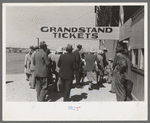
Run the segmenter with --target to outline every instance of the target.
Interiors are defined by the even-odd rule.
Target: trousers
[[[71,90],[71,85],[73,80],[71,79],[65,79],[61,78],[62,88],[62,92],[63,90],[64,97],[63,101],[69,101],[70,92]]]
[[[36,85],[37,95],[37,101],[41,102],[44,101],[46,95],[48,91],[48,82],[46,77],[42,78],[40,77],[36,77],[36,81],[37,87]]]
[[[80,76],[78,68],[76,71],[75,69],[75,75],[76,81],[76,85],[80,85]]]
[[[31,71],[31,88],[35,88],[35,82],[36,84],[35,79],[35,72],[33,71]]]

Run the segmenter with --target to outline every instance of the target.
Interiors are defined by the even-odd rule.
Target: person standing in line
[[[30,81],[29,84],[30,85],[31,85],[31,69],[30,71],[31,63],[31,56],[33,52],[33,46],[30,46],[29,51],[28,55],[27,53],[25,57],[25,61],[24,65],[26,69],[26,72],[25,70],[27,77],[28,75],[27,81]]]
[[[50,66],[48,69],[49,69],[48,76],[48,86],[51,86],[53,84],[52,73],[51,69],[52,65],[51,56],[50,57],[51,52],[49,48],[48,47],[46,51],[48,58],[48,59],[51,65]]]
[[[98,62],[97,65],[98,69],[96,73],[97,77],[97,84],[100,83],[102,84],[103,82],[104,70],[103,57],[103,52],[104,51],[100,50],[98,52],[97,58]],[[99,82],[98,79],[99,75],[100,77]]]
[[[112,82],[112,71],[113,67],[112,69],[113,63],[113,62],[112,58],[109,58],[108,61],[108,65],[106,67],[107,73],[108,71],[108,81],[107,81],[110,85]]]
[[[74,51],[73,55],[74,53],[76,64],[76,70],[74,71],[75,73],[76,82],[76,86],[77,88],[81,88],[82,87],[80,83],[80,73],[79,75],[80,67],[81,57],[79,52],[82,48],[82,45],[78,44],[77,47],[78,48]]]
[[[47,46],[45,42],[46,41],[42,41],[41,43],[40,41],[40,48],[38,52],[34,55],[33,59],[33,63],[35,66],[35,74],[37,90],[37,101],[41,102],[44,101],[45,101],[45,97],[48,91],[48,79],[47,81],[49,70],[50,64],[50,60],[49,62],[47,54],[46,52]]]
[[[87,77],[90,82],[89,83],[89,89],[88,87],[89,91],[92,90],[92,86],[91,88],[92,84],[92,81],[96,81],[95,65],[95,62],[97,59],[96,55],[93,54],[96,52],[95,49],[91,48],[90,51],[89,55],[88,53],[85,59],[86,62],[85,69],[87,72]]]
[[[106,72],[105,68],[108,64],[106,56],[107,50],[106,48],[103,48],[103,60],[104,70],[104,74],[105,76]],[[107,81],[107,76],[106,79]]]
[[[30,66],[31,74],[31,82],[30,89],[35,89],[36,84],[35,79],[35,72],[34,69],[35,71],[35,66],[33,64],[33,58],[36,52],[37,52],[37,48],[38,50],[39,48],[40,47],[36,46],[33,48],[33,52],[31,56],[31,68]]]
[[[125,50],[123,47],[119,46],[116,49],[117,57],[115,63],[116,61],[116,66],[115,64],[113,75],[114,73],[115,88],[116,93],[117,101],[126,101],[126,93],[125,86],[124,86],[126,81],[128,80],[128,71],[130,68],[130,62],[126,55],[124,54]]]
[[[104,69],[108,64],[106,56],[107,50],[106,48],[103,48],[103,59]]]
[[[64,95],[63,101],[70,101],[69,96],[70,96],[71,86],[73,79],[73,73],[76,67],[75,61],[75,57],[72,52],[73,49],[71,44],[68,44],[66,49],[67,53],[61,55],[58,61],[58,67],[60,68],[59,72],[59,76],[61,81]]]
[[[83,86],[84,79],[86,75],[85,66],[86,64],[85,59],[85,55],[84,51],[81,55],[82,61],[81,59],[80,66],[80,73],[79,71],[80,75],[81,85]]]
[[[56,63],[55,59],[53,55],[51,55],[51,61],[52,69],[51,67],[53,81],[54,83],[54,91],[57,92],[58,92],[59,89],[58,84],[58,72],[56,70]]]
[[[25,55],[24,68],[24,72],[26,75],[26,80],[29,81],[29,75],[27,71],[27,62],[26,64],[27,60],[28,51]]]

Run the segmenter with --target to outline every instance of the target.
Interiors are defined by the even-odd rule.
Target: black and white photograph
[[[2,92],[3,96],[2,100],[3,104],[3,120],[9,121],[26,120],[36,121],[43,120],[47,121],[54,120],[147,120],[148,84],[148,38],[147,23],[148,19],[147,8],[148,4],[145,2],[140,3],[3,3],[2,15],[3,25],[2,38],[3,46],[3,75]]]

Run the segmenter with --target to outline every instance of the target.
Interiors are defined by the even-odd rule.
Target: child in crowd
[[[82,60],[80,64],[80,75],[81,85],[83,86],[84,79],[86,75],[85,66],[86,65],[85,58],[85,53],[82,53],[81,56],[81,60]],[[82,79],[82,80],[81,81],[81,79]]]
[[[112,74],[112,70],[113,62],[112,58],[109,58],[108,61],[108,65],[106,67],[107,74],[108,76],[108,80],[107,81],[109,84],[112,83],[112,78],[113,80]]]

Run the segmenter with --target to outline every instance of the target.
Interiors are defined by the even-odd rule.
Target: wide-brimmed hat
[[[108,49],[104,47],[103,50],[103,51],[107,51]]]
[[[82,45],[78,44],[77,47],[77,48],[82,49]]]
[[[123,52],[125,50],[122,46],[118,46],[116,49],[116,52]]]
[[[91,52],[89,53],[95,53],[96,52],[94,48],[91,47],[89,51]]]
[[[103,54],[103,50],[99,50],[97,53],[100,55]]]
[[[109,58],[108,61],[113,61],[112,58]]]
[[[71,44],[68,44],[66,48],[66,51],[72,51],[73,49]]]
[[[31,47],[29,48],[33,50],[34,48],[34,46],[29,46]]]
[[[45,41],[41,41],[40,43],[40,47],[44,46],[48,46],[47,45]]]
[[[34,50],[39,49],[39,46],[35,46],[34,49]]]
[[[48,48],[47,47],[46,52],[47,54],[51,53],[50,49]]]

